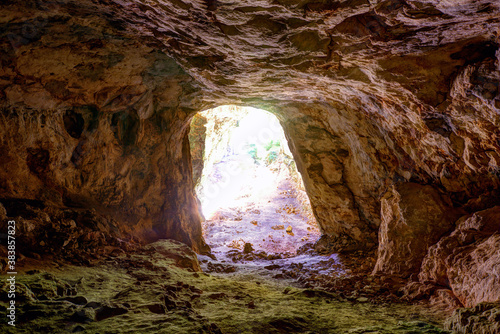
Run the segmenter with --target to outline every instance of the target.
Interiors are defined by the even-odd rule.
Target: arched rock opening
[[[301,175],[298,171],[283,130],[277,118],[267,111],[253,108],[229,105],[203,111],[193,118],[189,135],[193,165],[193,177],[196,187],[196,192],[204,218],[204,235],[208,243],[217,247],[211,250],[219,253],[230,248],[243,249],[244,244],[251,244],[255,250],[276,253],[294,254],[301,247],[318,239],[318,226]]]

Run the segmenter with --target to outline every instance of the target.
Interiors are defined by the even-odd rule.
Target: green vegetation
[[[210,275],[176,267],[175,262],[191,266],[190,260],[182,254],[182,261],[171,259],[160,253],[162,248],[158,247],[138,253],[133,253],[96,263],[91,267],[60,265],[17,275],[18,297],[16,307],[18,319],[17,325],[14,329],[3,321],[0,325],[0,333],[64,333],[82,331],[86,333],[177,333],[181,334],[198,333],[352,333],[426,333],[431,334],[446,333],[429,322],[418,307],[399,304],[389,305],[376,305],[368,303],[352,303],[333,293],[310,293],[314,290],[299,288],[293,281],[274,279],[246,271],[229,274],[218,274]],[[0,308],[5,314],[7,303],[4,297],[0,301]],[[5,297],[8,287],[4,285],[0,292]]]

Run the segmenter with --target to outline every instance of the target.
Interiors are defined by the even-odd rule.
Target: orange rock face
[[[428,282],[449,287],[462,304],[469,307],[474,306],[482,302],[498,301],[500,297],[500,234],[500,206],[478,212],[470,216],[461,218],[457,223],[457,227],[450,235],[443,238],[435,245],[431,247],[423,261],[419,278],[421,282]]]
[[[379,233],[378,259],[374,269],[374,273],[394,274],[408,276],[419,271],[421,263],[429,247],[438,241],[443,235],[451,230],[455,221],[460,213],[453,210],[450,206],[436,190],[429,186],[425,186],[409,183],[405,183],[393,188],[382,200],[382,221]]]

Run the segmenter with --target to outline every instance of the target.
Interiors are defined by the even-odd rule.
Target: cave
[[[211,0],[52,0],[2,1],[0,93],[0,245],[2,332],[9,333],[431,333],[500,333],[500,3],[490,0],[273,0],[251,1]],[[308,203],[316,237],[296,242],[293,254],[263,249],[243,237],[223,258],[209,240],[199,183],[203,179],[205,140],[203,113],[227,105],[229,116],[244,108],[262,109],[275,116],[283,130],[302,198]],[[299,228],[276,221],[284,238]],[[247,232],[260,224],[258,218],[246,222]],[[217,123],[222,129],[233,121]]]

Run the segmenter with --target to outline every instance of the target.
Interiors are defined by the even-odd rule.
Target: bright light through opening
[[[202,211],[207,221],[204,225],[205,238],[212,247],[241,248],[244,243],[249,243],[268,252],[294,252],[299,245],[316,238],[319,233],[301,177],[297,170],[282,128],[277,118],[269,112],[253,108],[245,108],[234,106],[225,106],[199,113],[197,117],[205,122],[204,128],[192,124],[190,138],[204,143],[203,166],[201,177],[197,180],[196,191],[202,207]],[[192,142],[191,147],[192,153],[200,143]],[[203,141],[199,135],[206,130]],[[284,237],[284,241],[277,240]]]
[[[207,219],[212,218],[213,214],[221,209],[235,207],[241,205],[249,200],[260,201],[271,191],[276,189],[276,177],[268,167],[283,150],[291,157],[283,131],[276,117],[267,112],[252,108],[246,108],[237,112],[231,108],[229,110],[221,108],[207,112],[201,116],[210,116],[206,113],[219,114],[215,116],[221,119],[230,118],[237,126],[220,129],[224,132],[219,134],[223,136],[207,136],[205,151],[205,161],[210,162],[211,157],[217,159],[214,164],[204,166],[204,175],[208,175],[205,181],[198,188],[198,195],[202,204],[203,213]],[[241,193],[247,193],[251,189],[252,198],[242,198]],[[215,132],[214,127],[218,124],[207,124],[208,128]],[[233,118],[239,118],[239,116],[243,117],[235,122]],[[227,116],[228,112],[233,114]]]

